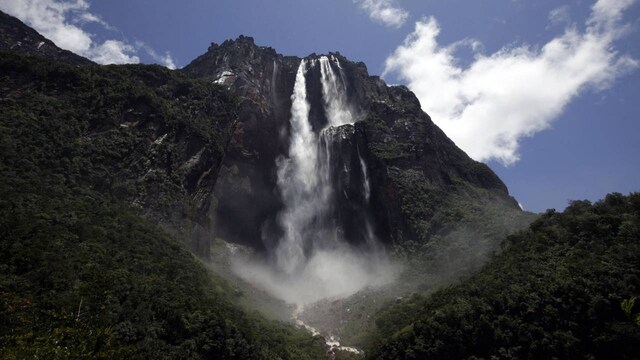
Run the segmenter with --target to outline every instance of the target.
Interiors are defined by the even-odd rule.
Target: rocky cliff
[[[369,75],[363,63],[350,61],[338,53],[331,53],[333,70],[339,71],[347,89],[346,96],[355,123],[336,130],[342,138],[339,158],[334,161],[334,168],[360,169],[359,158],[364,159],[370,179],[370,205],[365,206],[373,218],[378,237],[388,243],[401,243],[406,240],[427,241],[434,235],[446,230],[465,216],[460,207],[481,208],[487,204],[498,205],[509,211],[518,211],[517,202],[509,196],[506,186],[486,165],[472,160],[449,139],[422,110],[416,96],[403,86],[388,86],[378,77]],[[235,40],[211,45],[208,51],[183,69],[185,73],[223,85],[243,98],[238,125],[215,190],[219,202],[216,214],[216,234],[227,239],[259,247],[265,246],[261,239],[268,241],[279,232],[274,217],[282,206],[276,188],[276,157],[286,154],[289,144],[291,96],[296,72],[302,58],[280,55],[272,48],[255,45],[253,38],[242,36]],[[363,213],[362,183],[359,171],[347,171],[351,178],[344,178],[336,185],[343,230],[350,233],[356,225],[347,223]],[[320,66],[310,67],[306,77],[307,94],[310,107],[309,120],[316,132],[326,126],[327,118],[322,103]],[[320,56],[312,54],[305,59],[317,60]]]

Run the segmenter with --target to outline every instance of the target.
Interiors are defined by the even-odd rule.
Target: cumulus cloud
[[[107,40],[99,45],[94,45],[81,53],[83,55],[101,64],[119,64],[138,63],[140,62],[139,57],[135,55],[136,49],[132,46],[121,41],[113,40]]]
[[[394,0],[354,0],[354,2],[359,4],[361,8],[367,11],[371,19],[387,26],[398,28],[404,24],[409,15],[407,11],[401,8],[396,6]]]
[[[467,66],[462,66],[455,53],[458,48],[476,42],[467,40],[443,46],[436,41],[441,28],[433,17],[417,22],[414,30],[386,61],[384,74],[395,73],[414,91],[420,100],[423,108],[454,142],[473,158],[480,161],[495,159],[506,165],[519,161],[518,149],[520,140],[547,128],[563,111],[568,103],[587,89],[605,90],[616,78],[638,66],[637,60],[618,53],[614,47],[614,42],[626,33],[626,27],[620,24],[623,12],[636,0],[597,0],[583,30],[571,27],[539,48],[529,46],[505,47],[493,54],[486,56],[476,52],[473,61]]]
[[[94,40],[95,35],[84,30],[81,26],[87,23],[96,23],[108,30],[115,30],[111,26],[98,16],[89,11],[90,3],[85,0],[0,0],[0,10],[17,17],[54,42],[57,46],[93,60],[101,64],[115,64],[140,63],[138,53],[141,49],[145,51],[156,61],[170,68],[176,67],[170,55],[160,56],[148,46],[142,47],[124,41],[109,39],[101,43]]]

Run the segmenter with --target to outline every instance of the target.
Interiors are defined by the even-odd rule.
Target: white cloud
[[[115,40],[106,40],[105,42],[97,46],[93,46],[84,54],[98,63],[103,64],[120,64],[139,63],[140,61],[138,56],[134,55],[136,50],[133,46],[123,42]]]
[[[95,35],[84,30],[80,26],[86,23],[96,23],[108,30],[114,30],[111,26],[99,17],[89,11],[89,2],[85,0],[0,0],[0,10],[17,17],[54,42],[57,46],[93,60],[101,64],[114,64],[139,63],[140,59],[138,55],[139,47],[124,41],[109,39],[101,43],[94,41]],[[149,47],[145,45],[144,50],[155,60],[168,67],[176,68],[169,53],[164,56],[159,56]]]
[[[398,28],[404,24],[409,15],[407,11],[401,8],[396,6],[394,0],[352,0],[356,3],[359,3],[361,8],[368,12],[370,18],[385,25]]]
[[[160,64],[170,69],[176,69],[175,63],[170,53],[168,51],[163,55],[157,53],[152,47],[145,43],[140,41],[136,42],[137,47],[142,49],[155,61]]]
[[[549,20],[552,25],[567,24],[569,23],[571,18],[569,11],[569,5],[564,5],[557,8],[551,10],[548,16]]]
[[[423,108],[454,142],[476,160],[485,161],[496,159],[507,165],[519,160],[518,149],[520,140],[547,128],[563,111],[568,103],[587,89],[601,90],[607,88],[619,76],[638,66],[638,61],[617,52],[613,43],[625,33],[625,27],[620,24],[623,11],[633,4],[635,0],[599,0],[593,7],[584,32],[572,26],[540,48],[527,46],[506,47],[488,56],[477,54],[470,65],[462,67],[455,55],[456,47],[465,46],[468,40],[441,47],[436,40],[441,28],[433,17],[416,23],[415,29],[386,61],[385,74],[397,73],[419,97]]]

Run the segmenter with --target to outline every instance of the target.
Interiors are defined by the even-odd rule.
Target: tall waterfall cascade
[[[298,66],[291,100],[290,133],[288,154],[277,159],[277,188],[282,198],[283,208],[276,219],[283,233],[272,255],[273,260],[269,265],[244,264],[237,272],[243,277],[266,288],[286,301],[301,304],[334,297],[347,296],[365,287],[378,285],[391,281],[395,272],[377,247],[370,220],[363,223],[361,231],[367,239],[365,249],[351,247],[336,219],[336,199],[342,194],[336,194],[336,177],[334,168],[340,154],[333,153],[340,148],[341,137],[340,127],[355,122],[347,100],[347,87],[344,74],[337,58],[333,56],[323,56],[318,59],[302,60]],[[326,117],[326,126],[315,131],[310,121],[311,106],[307,92],[307,80],[309,76],[317,76],[317,71],[312,71],[319,63],[323,110]],[[362,179],[362,198],[369,202],[370,190],[366,164],[357,148],[358,165],[340,169],[348,177],[350,172],[358,172],[356,179]]]
[[[306,260],[305,249],[315,250],[341,241],[337,227],[331,218],[331,203],[334,180],[331,173],[333,144],[337,127],[348,124],[353,124],[354,118],[347,104],[346,86],[342,72],[335,72],[331,62],[340,70],[338,58],[323,56],[311,63],[312,67],[319,62],[320,68],[323,101],[327,124],[317,135],[313,132],[309,117],[310,108],[306,92],[306,76],[309,64],[306,60],[301,61],[297,73],[292,98],[290,146],[288,159],[280,158],[277,163],[278,173],[278,185],[285,207],[278,220],[284,232],[276,251],[277,263],[281,270],[290,274],[300,270]],[[368,194],[368,178],[366,174],[366,165],[360,155],[360,166],[357,170],[363,172],[362,178],[366,180],[363,185]]]

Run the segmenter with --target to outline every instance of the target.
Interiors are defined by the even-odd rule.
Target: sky
[[[627,193],[640,190],[640,125],[635,106],[640,100],[640,0],[535,0],[272,0],[193,0],[185,1],[163,0],[0,0],[0,9],[19,18],[62,47],[102,63],[156,63],[172,68],[183,67],[206,50],[211,42],[219,43],[243,35],[253,36],[258,45],[271,46],[284,55],[306,56],[311,53],[338,51],[350,59],[365,62],[371,75],[381,75],[390,84],[405,84],[417,94],[423,108],[454,142],[476,160],[487,163],[501,178],[526,210],[538,212],[551,208],[562,210],[570,200],[597,200],[612,191]]]

